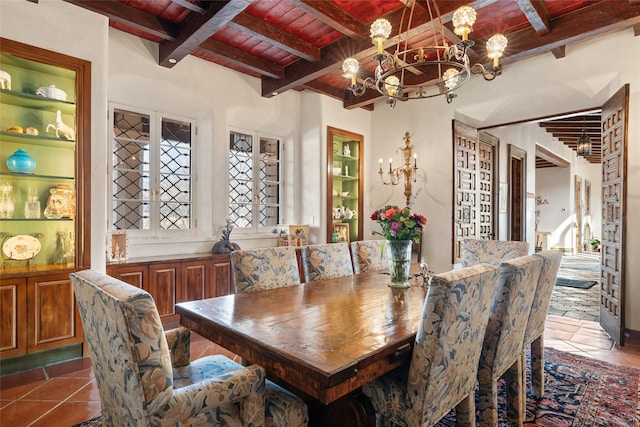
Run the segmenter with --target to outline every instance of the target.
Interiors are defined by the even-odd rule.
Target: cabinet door
[[[127,265],[125,266],[109,266],[107,269],[107,274],[122,281],[142,289],[148,289],[147,279],[148,280],[148,265],[132,265],[134,266]]]
[[[27,288],[28,338],[27,349],[29,353],[69,344],[82,342],[82,332],[81,323],[71,282],[67,274],[61,274],[42,277],[35,277],[27,279]]]
[[[162,321],[165,322],[179,319],[179,316],[175,314],[175,309],[177,282],[180,273],[179,269],[180,263],[173,263],[169,264],[153,264],[149,266],[149,286],[147,290],[153,297]]]
[[[27,343],[27,321],[26,292],[26,279],[4,279],[0,284],[0,358],[9,357],[26,353]]]
[[[364,136],[335,128],[327,127],[328,166],[327,185],[327,242],[349,242],[363,239],[363,219],[369,217],[363,213],[363,157]]]
[[[181,263],[181,279],[179,283],[178,296],[178,302],[197,300],[204,299],[207,292],[206,292],[210,279],[211,262],[207,260],[205,261],[194,261]]]
[[[231,270],[230,259],[228,255],[214,255],[212,263],[212,276],[206,297],[209,298],[226,295],[234,293],[231,277]]]

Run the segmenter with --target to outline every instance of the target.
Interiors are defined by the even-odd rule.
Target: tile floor
[[[31,426],[68,427],[100,415],[100,401],[89,358],[82,358],[44,367],[0,377],[0,426],[22,427]],[[552,299],[554,310],[547,318],[545,333],[545,346],[630,367],[640,368],[640,338],[629,339],[624,347],[616,347],[604,332],[589,312],[592,307],[587,300],[593,292],[579,292],[582,290],[571,288],[557,288]],[[229,352],[195,334],[192,340],[192,359],[212,354],[223,354],[233,357]]]

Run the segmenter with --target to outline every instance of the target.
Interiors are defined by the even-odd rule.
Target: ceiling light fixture
[[[359,62],[354,58],[347,58],[342,65],[343,76],[351,81],[347,89],[357,96],[362,96],[368,88],[374,88],[383,95],[387,96],[387,103],[393,108],[398,100],[420,99],[443,95],[449,104],[456,96],[453,92],[465,84],[469,79],[471,74],[481,74],[487,80],[492,80],[503,72],[499,60],[507,46],[507,38],[501,34],[494,35],[486,42],[487,56],[493,60],[493,66],[487,69],[481,64],[470,65],[467,50],[475,44],[468,36],[476,19],[476,11],[469,6],[464,6],[456,10],[453,15],[454,33],[461,36],[462,40],[455,44],[449,45],[444,35],[445,31],[435,0],[425,0],[432,30],[424,32],[434,45],[428,46],[417,46],[411,43],[411,38],[417,36],[411,32],[411,24],[417,0],[408,2],[401,19],[395,52],[391,55],[384,50],[384,46],[392,31],[392,26],[385,18],[378,19],[371,24],[370,34],[373,44],[377,46],[377,52],[372,59],[376,63],[375,75],[358,82]],[[408,12],[406,26],[402,25]],[[431,9],[435,9],[436,19]]]
[[[576,151],[578,156],[582,156],[584,157],[592,155],[592,143],[591,139],[586,132],[586,120],[587,119],[583,118],[583,125],[582,132],[580,136],[577,141],[577,147]]]

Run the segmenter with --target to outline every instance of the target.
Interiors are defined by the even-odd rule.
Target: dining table
[[[358,392],[361,386],[410,361],[413,346],[428,288],[420,276],[410,280],[410,288],[393,288],[389,286],[390,276],[383,271],[374,271],[250,293],[235,294],[176,304],[176,311],[180,316],[182,325],[239,356],[245,361],[263,366],[269,379],[298,395],[308,403],[312,426],[360,426],[375,425],[375,415],[366,398]]]

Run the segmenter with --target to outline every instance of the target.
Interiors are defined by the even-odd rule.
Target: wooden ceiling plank
[[[356,39],[363,40],[369,38],[369,30],[368,26],[362,23],[354,17],[343,10],[334,4],[326,0],[288,0],[292,5],[303,10],[320,21],[347,36]]]
[[[569,161],[554,153],[548,149],[536,143],[536,156],[557,166],[565,168],[571,166]]]
[[[252,0],[229,0],[227,1],[219,1],[209,2],[210,6],[208,10],[203,14],[189,14],[182,22],[175,40],[161,42],[159,48],[159,65],[170,68],[192,52],[201,44],[226,25],[235,17],[246,9],[252,2]]]
[[[213,39],[208,39],[199,46],[197,50],[201,52],[235,64],[263,75],[269,76],[273,78],[283,78],[285,75],[285,68],[279,65],[258,57],[240,49],[235,48],[224,43]]]
[[[176,36],[176,30],[174,24],[149,13],[128,6],[124,3],[112,1],[100,0],[64,0],[67,2],[83,8],[103,15],[116,22],[136,29],[165,40],[174,40]]]
[[[246,13],[237,15],[228,25],[244,33],[250,34],[256,38],[302,58],[308,61],[316,61],[320,60],[320,48],[293,35],[280,28],[252,15]]]
[[[551,21],[550,23],[548,12],[542,0],[516,0],[521,10],[537,34],[540,35],[548,34],[551,30]]]

